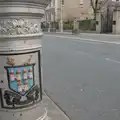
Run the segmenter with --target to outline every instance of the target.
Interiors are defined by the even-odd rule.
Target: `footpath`
[[[48,116],[47,120],[70,120],[66,114],[65,116],[65,113],[54,103],[50,97],[48,97],[48,94],[47,96],[45,92],[43,95],[43,103],[42,103],[45,108],[46,108],[48,112]]]
[[[82,40],[97,41],[101,42],[99,41],[104,42],[111,42],[112,43],[113,42],[118,43],[119,42],[120,44],[120,35],[118,34],[105,34],[91,33],[82,33],[74,35],[73,36],[71,32],[61,32],[63,33],[59,32],[44,32],[45,34],[59,36],[65,36],[78,39]]]
[[[99,33],[87,33],[81,32],[78,34],[75,35],[86,35],[97,36],[101,35],[99,36],[119,36],[120,38],[120,34],[107,34],[101,33],[103,34]],[[72,35],[72,32],[45,32],[43,33],[51,34],[55,34],[68,35]]]

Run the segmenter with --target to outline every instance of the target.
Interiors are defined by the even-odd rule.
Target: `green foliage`
[[[59,29],[59,23],[57,22],[51,22],[51,27],[54,28]]]
[[[78,21],[79,23],[79,29],[84,30],[94,30],[95,28],[93,20],[87,20],[89,19],[86,20]]]
[[[71,22],[67,21],[69,22],[64,22],[63,27],[64,30],[72,30],[73,28],[73,22]]]

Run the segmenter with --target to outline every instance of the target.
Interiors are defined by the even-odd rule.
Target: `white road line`
[[[54,35],[44,35],[47,36],[53,36],[59,38],[64,38],[69,39],[80,40],[84,41],[95,42],[103,43],[116,44],[120,44],[120,42],[108,41],[104,41],[92,39],[87,39],[79,37],[74,37],[64,36],[60,35],[62,36]],[[80,42],[81,42],[82,41],[80,41]]]
[[[118,63],[120,64],[120,61],[117,61],[109,58],[105,58],[106,60],[111,62]]]
[[[85,43],[94,44],[105,44],[103,43],[90,41],[85,40],[87,41],[80,39],[82,38],[78,38],[78,41],[75,37],[75,40],[73,36],[71,39],[74,39],[74,42],[81,42]],[[70,38],[66,36],[62,37],[64,36],[60,37],[62,36],[51,35],[50,36],[54,36],[58,38],[65,38],[70,39]],[[72,43],[75,44],[77,43]],[[48,36],[50,35],[46,35]],[[80,41],[80,40],[81,40],[82,41]]]
[[[105,36],[110,37],[108,36],[113,37],[120,37],[120,34],[102,34],[90,33],[79,33],[84,35],[88,34],[86,35],[90,35],[93,36],[91,35],[96,36]]]
[[[120,64],[120,61],[118,61],[113,59],[107,58],[103,58],[106,60],[110,62],[111,62],[115,63]],[[88,53],[81,51],[77,51],[78,54],[85,55],[91,57],[95,57],[93,56]]]
[[[73,40],[75,41],[73,42],[78,42],[73,44],[78,44],[76,43],[80,42],[88,44],[88,43],[91,44],[105,44],[103,43],[96,42],[88,41],[82,40],[84,41]]]

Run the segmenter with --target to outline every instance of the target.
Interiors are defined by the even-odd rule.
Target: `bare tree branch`
[[[96,13],[101,10],[101,8],[109,1],[107,0],[101,0],[103,1],[99,0],[90,0],[91,5],[94,13],[94,17],[96,18]]]
[[[94,1],[92,0],[90,0],[91,5],[93,10],[95,10]]]
[[[97,10],[98,4],[98,0],[95,0],[95,10]]]

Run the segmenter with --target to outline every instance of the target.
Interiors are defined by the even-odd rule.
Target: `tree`
[[[93,10],[94,16],[94,23],[96,27],[96,16],[97,12],[100,12],[102,7],[106,4],[108,0],[90,0],[91,5]]]
[[[96,13],[100,10],[101,4],[100,6],[101,2],[100,0],[90,0],[91,5],[93,10],[94,16],[94,20],[96,20]]]

